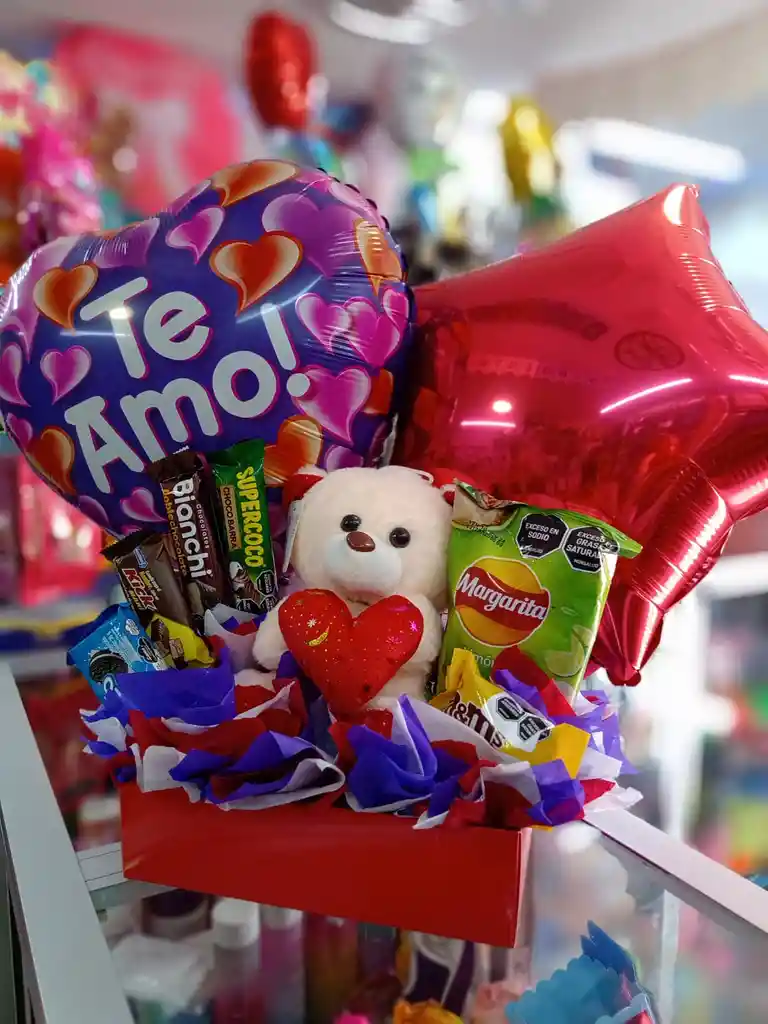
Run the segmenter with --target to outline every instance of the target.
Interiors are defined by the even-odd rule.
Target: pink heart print
[[[102,239],[97,246],[93,259],[94,264],[101,269],[110,269],[122,267],[144,267],[147,263],[150,246],[160,226],[160,221],[156,216],[134,224],[127,225],[114,235]]]
[[[362,456],[341,445],[331,445],[328,450],[326,455],[324,464],[325,468],[328,472],[343,468],[361,467],[364,461]]]
[[[262,214],[262,226],[266,232],[286,232],[301,244],[304,257],[324,276],[331,277],[353,260],[356,264],[359,259],[354,240],[354,225],[360,216],[354,209],[336,204],[320,208],[308,197],[303,195],[287,194],[272,200]]]
[[[369,301],[365,299],[347,301],[344,307],[352,318],[352,328],[349,334],[349,342],[359,353],[364,360],[376,368],[382,367],[397,350],[403,339],[405,325],[396,323],[387,313],[382,313]]]
[[[367,372],[359,367],[348,367],[337,375],[320,366],[311,366],[303,369],[303,373],[310,379],[311,386],[307,394],[293,399],[295,405],[331,434],[348,443],[352,443],[351,430],[354,419],[367,401],[371,388],[371,381]]]
[[[327,192],[330,186],[330,182],[326,173],[318,168],[307,167],[300,169],[293,180],[296,182],[306,186],[312,186],[320,191]]]
[[[74,389],[87,375],[91,367],[91,357],[89,352],[81,346],[71,346],[63,351],[52,349],[45,352],[41,358],[40,363],[41,372],[48,379],[52,386],[54,403]]]
[[[406,330],[408,314],[408,296],[390,287],[382,295],[383,314],[369,301],[363,298],[348,300],[343,306],[328,302],[315,293],[307,293],[296,300],[296,311],[303,324],[327,350],[331,351],[333,340],[341,336],[352,345],[365,361],[378,368],[382,367],[400,346]]]
[[[34,252],[25,266],[25,272],[19,281],[13,277],[3,295],[8,299],[4,302],[0,324],[3,330],[14,330],[17,334],[27,357],[30,358],[39,312],[32,298],[35,285],[49,270],[61,265],[77,240],[76,236],[63,236],[41,247]]]
[[[210,179],[208,179],[194,186],[180,197],[168,205],[167,212],[173,216],[178,215],[186,206],[210,187],[211,183]]]
[[[192,253],[194,262],[197,263],[214,239],[225,219],[225,212],[218,206],[210,206],[200,210],[188,220],[176,225],[167,232],[165,240],[167,245],[171,247],[188,250]]]
[[[85,515],[98,524],[105,527],[109,526],[106,512],[102,505],[97,500],[87,496],[83,496],[78,499],[77,505],[78,509]]]
[[[294,180],[302,184],[312,186],[319,191],[328,193],[345,205],[353,209],[362,217],[374,223],[383,230],[388,230],[388,224],[374,203],[368,199],[356,188],[329,177],[316,169],[307,169],[299,172]]]
[[[348,335],[351,327],[351,317],[347,309],[343,306],[328,302],[315,293],[308,293],[299,297],[296,302],[296,312],[303,324],[318,341],[331,352],[333,339],[340,334]]]
[[[24,359],[21,346],[15,343],[9,343],[4,349],[0,358],[0,396],[10,403],[25,406],[29,404],[22,396],[20,390],[20,378]]]
[[[122,500],[120,504],[121,509],[126,516],[136,520],[148,522],[167,522],[166,518],[158,513],[155,507],[153,494],[146,488],[138,487],[133,490],[129,497]]]
[[[381,298],[382,307],[387,316],[396,323],[402,326],[403,333],[409,318],[410,305],[408,294],[404,291],[389,287],[381,291]]]
[[[18,417],[12,413],[8,413],[5,418],[5,425],[7,432],[21,450],[25,450],[32,440],[34,433],[31,423],[22,417]]]

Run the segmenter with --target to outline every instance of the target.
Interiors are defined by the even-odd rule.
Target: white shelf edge
[[[714,916],[711,911],[719,909],[721,919],[725,916],[725,925],[739,931],[739,923],[745,923],[758,931],[768,940],[768,893],[758,886],[677,839],[662,832],[627,810],[592,810],[586,809],[585,821],[606,836],[676,881],[685,891],[683,899],[708,916]]]
[[[131,1016],[74,851],[53,792],[16,683],[6,664],[0,666],[0,810],[8,876],[28,987],[37,1018],[47,1024],[130,1024]]]

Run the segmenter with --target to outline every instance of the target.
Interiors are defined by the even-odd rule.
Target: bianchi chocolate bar
[[[217,538],[209,487],[203,462],[194,452],[186,450],[154,463],[148,471],[160,485],[170,530],[170,535],[188,601],[194,615],[199,620],[207,609],[219,603],[230,603],[230,591]]]

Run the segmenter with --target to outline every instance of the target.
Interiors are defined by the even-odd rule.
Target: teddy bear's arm
[[[283,601],[280,601],[268,614],[259,627],[256,634],[252,650],[256,663],[264,669],[272,671],[277,669],[280,659],[287,649],[280,627],[278,614]]]
[[[431,602],[424,595],[407,595],[409,601],[421,611],[423,618],[423,632],[420,644],[410,663],[423,666],[426,671],[438,657],[442,641],[442,629],[440,615]]]

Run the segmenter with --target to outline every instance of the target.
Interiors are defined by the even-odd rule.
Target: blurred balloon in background
[[[21,231],[22,248],[27,255],[40,245],[63,235],[73,235],[99,230],[103,224],[96,169],[86,151],[84,126],[73,94],[61,77],[59,70],[47,60],[33,60],[25,66],[29,87],[28,130],[20,139],[24,183],[20,191],[17,218]]]
[[[25,66],[6,51],[0,51],[0,123],[4,137],[7,142],[9,134],[26,130],[27,124],[25,114],[28,102],[32,93],[32,84],[25,70]]]
[[[21,228],[22,248],[30,254],[39,246],[62,236],[98,231],[102,225],[102,216],[96,172],[92,162],[74,139],[57,126],[43,122],[22,139],[22,161],[24,180],[20,195],[17,218]]]
[[[402,49],[385,64],[380,77],[377,108],[381,123],[395,143],[403,150],[407,160],[408,178],[404,216],[420,229],[425,245],[430,245],[440,233],[438,187],[441,179],[452,166],[446,157],[445,147],[459,121],[462,101],[461,89],[453,69],[441,55],[426,47]],[[419,258],[432,259],[428,253],[418,253]]]
[[[440,180],[452,167],[441,148],[436,147],[429,149],[424,148],[411,151],[409,160],[410,188],[408,203],[411,214],[423,231],[435,237],[441,232],[437,189]]]
[[[270,154],[309,167],[316,167],[340,179],[346,177],[341,159],[326,139],[314,132],[288,132],[274,131],[270,139]]]
[[[4,52],[0,58],[0,280],[3,284],[25,257],[39,245],[61,235],[99,229],[101,222],[95,171],[82,146],[83,127],[74,98],[55,66],[42,59],[23,64]]]
[[[23,167],[20,151],[7,146],[0,146],[0,289],[23,260],[19,225],[17,218],[19,199],[23,182]]]
[[[159,41],[100,26],[80,26],[66,29],[56,43],[52,59],[87,117],[98,116],[90,128],[100,132],[118,111],[132,120],[129,146],[135,153],[135,168],[123,178],[126,213],[146,216],[164,208],[192,185],[242,157],[243,119],[232,100],[230,84],[220,72],[200,57]]]
[[[0,287],[24,258],[17,216],[20,192],[23,182],[23,168],[20,150],[20,137],[29,129],[28,108],[31,91],[31,84],[21,63],[6,52],[0,50]]]
[[[405,214],[406,197],[410,186],[408,159],[379,121],[375,121],[363,134],[357,145],[346,156],[346,166],[352,168],[351,177],[364,194],[372,198],[391,223],[397,223]]]
[[[537,104],[531,98],[519,97],[511,99],[508,114],[498,129],[502,140],[505,166],[515,202],[522,205],[542,200],[550,200],[556,194],[560,171],[554,148],[554,126]]]
[[[320,116],[323,134],[328,141],[342,153],[356,145],[373,120],[374,116],[373,104],[365,100],[335,98],[331,96],[327,100]]]
[[[458,115],[461,98],[455,75],[447,61],[427,48],[412,49],[408,48],[386,63],[378,89],[377,106],[379,118],[396,143],[406,150],[442,148]]]
[[[30,81],[35,105],[44,108],[55,117],[58,116],[69,119],[71,127],[76,114],[74,99],[57,71],[50,61],[39,59],[35,59],[25,65],[25,71]]]
[[[498,129],[502,143],[504,164],[513,198],[519,209],[521,218],[520,239],[522,249],[541,246],[556,240],[571,229],[560,193],[561,167],[555,151],[555,127],[549,118],[534,100],[528,97],[514,97],[510,102],[507,115]]]
[[[318,73],[315,42],[309,30],[302,24],[273,11],[268,11],[255,18],[250,27],[244,56],[246,85],[255,110],[261,122],[268,131],[268,147],[271,155],[307,166],[317,167],[340,179],[345,177],[344,167],[330,136],[324,129],[322,119],[327,103],[327,80]]]
[[[340,179],[358,182],[358,175],[354,173],[354,164],[349,157],[358,149],[361,138],[371,124],[373,107],[365,101],[335,99],[324,94],[323,100],[317,102],[312,129],[306,135],[306,158],[297,161],[320,167]]]
[[[301,24],[275,11],[268,11],[255,18],[252,22],[247,36],[245,56],[246,80],[251,98],[262,122],[270,128],[283,128],[298,132],[304,131],[310,123],[311,105],[311,81],[316,71],[316,55],[314,42],[308,30]]]
[[[136,130],[135,119],[128,107],[116,107],[102,111],[95,96],[89,105],[90,112],[89,152],[97,172],[101,191],[100,198],[106,230],[116,230],[140,218],[139,212],[131,211],[125,200],[130,188],[130,180],[137,167],[138,156],[133,143]]]

